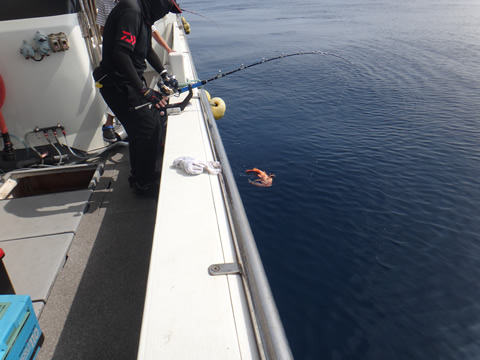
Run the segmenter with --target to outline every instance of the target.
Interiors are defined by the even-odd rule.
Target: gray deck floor
[[[136,359],[142,319],[144,300],[156,212],[156,200],[136,197],[132,192],[127,181],[129,172],[128,147],[112,151],[109,155],[105,165],[105,171],[91,198],[90,205],[81,222],[68,254],[68,259],[64,267],[60,272],[39,320],[45,339],[37,359],[41,360],[50,359],[70,360],[75,359]]]

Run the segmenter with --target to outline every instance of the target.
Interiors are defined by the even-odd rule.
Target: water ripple
[[[208,85],[210,93],[223,98],[227,104],[227,114],[218,124],[294,355],[299,359],[474,359],[480,357],[480,287],[477,280],[480,275],[480,107],[479,38],[480,4],[473,0],[437,3],[432,0],[317,2],[306,0],[299,3],[284,0],[237,4],[232,8],[227,2],[194,3],[208,10],[223,23],[222,32],[204,28],[193,34],[191,44],[199,71],[209,75],[221,68],[227,70],[264,57],[302,50],[318,49],[342,54],[352,61],[353,65],[327,56],[302,56],[258,66]],[[276,175],[272,188],[251,187],[244,169],[256,167]]]

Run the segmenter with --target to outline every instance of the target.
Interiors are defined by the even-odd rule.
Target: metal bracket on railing
[[[223,264],[215,264],[211,265],[208,269],[209,274],[213,276],[220,275],[222,275],[241,274],[241,269],[238,263],[227,263]]]

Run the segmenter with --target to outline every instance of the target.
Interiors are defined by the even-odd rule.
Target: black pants
[[[164,134],[166,123],[166,115],[161,117],[160,112],[155,106],[145,106],[137,110],[133,108],[139,105],[143,105],[146,102],[142,95],[128,84],[117,82],[113,82],[103,86],[100,91],[105,101],[126,130],[129,138],[129,150],[130,156],[131,172],[140,186],[146,185],[155,181],[154,175],[157,162],[157,157],[163,157]]]

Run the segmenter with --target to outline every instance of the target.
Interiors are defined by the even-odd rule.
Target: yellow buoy
[[[190,25],[183,16],[182,18],[181,16],[181,18],[186,35],[187,34],[189,34],[191,29],[190,30]]]
[[[216,121],[220,119],[224,116],[226,109],[226,105],[224,101],[220,98],[216,97],[212,99],[211,100],[210,104],[211,106],[212,112]]]
[[[216,97],[212,99],[211,96],[208,91],[204,90],[211,108],[212,112],[216,121],[217,120],[221,119],[224,115],[226,110],[226,105],[224,101],[220,98]]]

